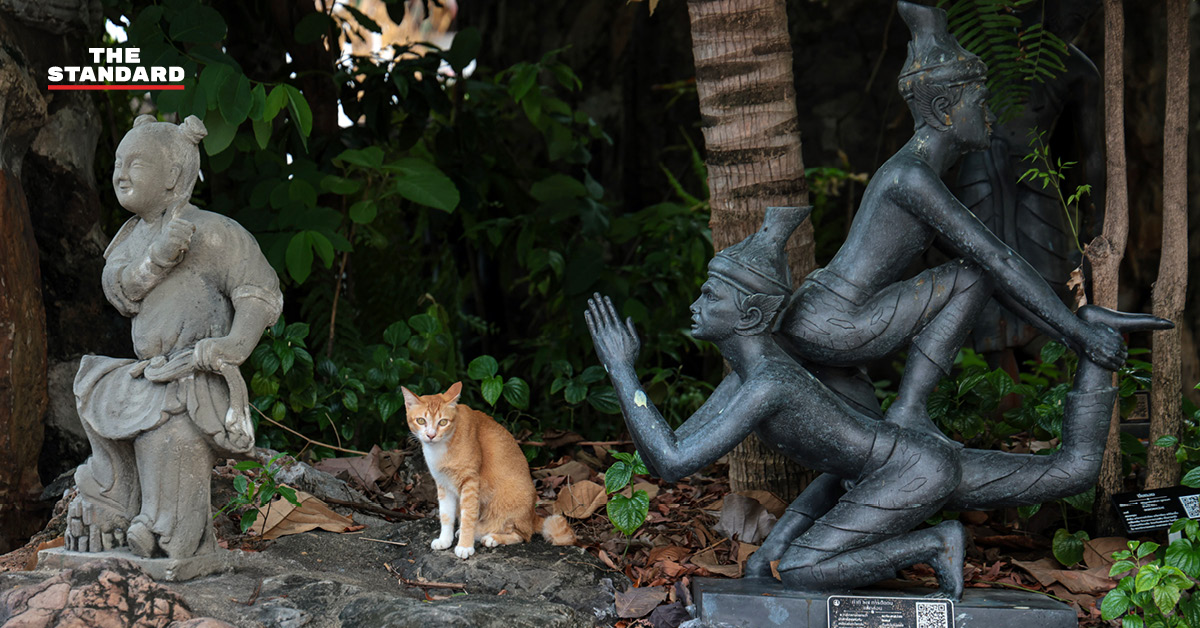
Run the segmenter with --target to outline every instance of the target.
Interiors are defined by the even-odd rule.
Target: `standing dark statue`
[[[975,219],[940,182],[940,174],[966,152],[986,145],[991,117],[984,103],[984,65],[945,34],[945,12],[900,2],[900,12],[915,34],[901,88],[918,120],[915,137],[880,169],[868,189],[846,245],[827,269],[814,273],[792,296],[783,245],[810,208],[769,208],[761,231],[715,255],[700,296],[692,306],[694,337],[714,342],[732,369],[704,405],[677,430],[672,430],[641,388],[634,365],[640,346],[631,318],[622,323],[610,299],[595,294],[585,315],[599,358],[610,375],[630,432],[651,473],[673,482],[714,462],[753,432],[797,462],[824,473],[793,503],[747,566],[748,576],[767,575],[775,558],[785,586],[823,592],[869,585],[917,562],[929,563],[938,575],[940,596],[961,598],[964,531],[955,520],[913,532],[914,528],[941,509],[985,509],[1036,503],[1081,492],[1096,481],[1115,392],[1110,375],[1126,357],[1120,332],[1171,327],[1169,320],[1090,307],[1071,314],[1034,271]],[[923,410],[924,400],[961,345],[976,314],[991,295],[993,284],[1079,350],[1081,362],[1065,408],[1062,447],[1049,456],[961,448],[935,432]],[[854,364],[893,352],[911,340],[913,347],[898,401],[881,422],[850,406],[802,366],[796,356],[819,363]],[[940,234],[958,245],[967,257],[900,282],[897,275]]]
[[[990,147],[964,156],[953,192],[990,230],[1019,254],[1062,296],[1068,295],[1066,284],[1071,271],[1080,265],[1081,255],[1077,242],[1089,242],[1096,233],[1088,230],[1102,224],[1105,178],[1100,103],[1101,77],[1095,65],[1076,47],[1069,44],[1062,62],[1066,69],[1043,82],[1034,82],[1027,102],[1014,119],[994,127]],[[1061,120],[1069,124],[1078,153],[1067,157],[1080,162],[1086,182],[1091,185],[1090,198],[1098,202],[1090,217],[1081,211],[1072,233],[1057,192],[1035,180],[1017,181],[1033,164],[1023,159],[1030,153],[1030,132],[1043,132],[1047,144]],[[982,312],[971,334],[975,350],[991,353],[1028,344],[1037,334],[1036,327],[1001,308],[989,307]],[[1056,0],[1021,15],[1024,21],[1044,20],[1044,28],[1069,43],[1100,4],[1099,0]]]
[[[992,296],[1050,337],[1109,370],[1119,369],[1126,355],[1121,336],[1108,327],[1076,317],[1032,267],[974,216],[943,184],[941,177],[966,154],[987,148],[994,118],[986,105],[985,63],[961,47],[947,31],[945,11],[899,1],[898,11],[914,35],[898,86],[915,119],[914,136],[876,172],[866,189],[846,241],[828,265],[808,276],[781,317],[780,338],[790,352],[808,363],[841,366],[860,364],[888,356],[907,347],[909,355],[897,398],[887,420],[943,437],[930,420],[925,407],[929,393],[949,371],[976,318]],[[901,281],[902,273],[940,237],[963,257]]]

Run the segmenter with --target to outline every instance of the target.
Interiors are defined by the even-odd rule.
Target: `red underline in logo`
[[[47,89],[53,91],[72,91],[109,90],[136,90],[140,91],[163,90],[184,90],[185,86],[181,84],[143,84],[139,85],[129,84],[114,85],[110,84],[50,84]]]

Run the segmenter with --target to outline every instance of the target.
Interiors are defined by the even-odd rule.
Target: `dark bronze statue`
[[[1092,61],[1076,47],[1069,44],[1062,62],[1065,68],[1043,82],[1032,82],[1029,97],[1016,117],[994,128],[989,148],[964,156],[953,192],[983,223],[1030,264],[1061,297],[1069,296],[1066,284],[1072,270],[1080,266],[1081,252],[1076,244],[1090,241],[1103,221],[1105,170],[1100,112],[1101,76]],[[1072,233],[1057,193],[1036,180],[1017,181],[1032,164],[1024,159],[1030,152],[1030,131],[1043,133],[1047,144],[1061,122],[1071,132],[1077,154],[1066,156],[1077,161],[1091,190],[1089,197],[1097,203],[1093,212],[1080,211]],[[975,350],[990,353],[1025,345],[1036,337],[1037,329],[1001,307],[985,307],[971,333]],[[1021,13],[1022,22],[1042,21],[1046,29],[1069,43],[1100,4],[1099,0],[1055,0]]]
[[[946,168],[966,152],[987,145],[990,115],[984,103],[983,65],[945,34],[945,12],[900,2],[900,12],[915,34],[901,88],[918,120],[914,138],[879,170],[868,189],[846,245],[827,269],[814,273],[792,296],[783,245],[809,208],[769,208],[761,231],[715,255],[699,299],[692,305],[694,337],[714,342],[732,369],[704,405],[677,430],[672,430],[642,390],[634,366],[640,345],[631,320],[621,321],[610,299],[595,294],[585,315],[599,357],[610,376],[630,432],[651,473],[673,482],[716,461],[751,433],[803,465],[824,473],[794,502],[747,565],[747,576],[769,575],[769,562],[776,559],[785,585],[804,590],[840,590],[874,583],[918,561],[930,564],[939,576],[939,595],[958,599],[962,594],[963,528],[952,520],[924,530],[912,530],[941,509],[985,509],[1036,503],[1081,492],[1096,481],[1115,392],[1110,375],[1126,357],[1121,332],[1170,327],[1170,321],[1087,306],[1072,314],[1025,262],[1000,242],[953,197],[939,179]],[[1080,352],[1080,365],[1066,404],[1061,449],[1048,456],[965,449],[937,434],[924,412],[925,397],[949,367],[977,312],[992,294],[992,285]],[[800,362],[855,364],[890,353],[911,341],[913,346],[898,402],[881,422],[853,407],[809,372]],[[905,281],[897,276],[938,234],[957,244],[966,257]]]
[[[852,408],[805,369],[777,342],[771,330],[789,292],[783,243],[808,212],[795,208],[770,208],[761,231],[714,256],[699,299],[692,305],[694,337],[714,342],[732,368],[705,404],[677,430],[672,430],[642,390],[634,366],[640,345],[631,320],[621,321],[610,299],[595,294],[585,315],[599,358],[610,375],[630,432],[650,472],[671,482],[698,471],[725,455],[752,432],[797,462],[825,473],[793,503],[746,569],[758,576],[771,559],[782,558],[778,568],[785,585],[804,590],[840,590],[875,583],[918,561],[930,564],[938,575],[941,595],[958,599],[962,592],[963,528],[954,520],[920,531],[911,530],[941,509],[974,510],[1037,503],[1082,492],[1096,480],[1116,391],[1111,385],[1111,371],[1083,355],[1066,405],[1061,449],[1048,456],[957,448],[929,433],[869,417]],[[1125,314],[1087,305],[1078,312],[1083,323],[1119,331],[1165,328],[1171,323],[1147,315]],[[839,481],[848,481],[853,487],[840,495]]]
[[[827,266],[808,276],[781,317],[781,340],[789,351],[808,363],[839,366],[859,364],[882,358],[907,347],[909,353],[898,397],[887,420],[942,436],[926,415],[925,404],[930,392],[947,373],[979,313],[992,296],[1050,337],[1112,371],[1124,363],[1125,349],[1121,337],[1108,327],[1076,317],[1032,267],[983,225],[943,184],[941,177],[967,153],[988,148],[993,117],[987,107],[986,68],[979,58],[965,50],[947,33],[945,11],[899,1],[897,9],[914,35],[898,86],[915,118],[914,136],[876,172],[866,189],[845,243]],[[901,281],[902,274],[939,237],[963,257]]]

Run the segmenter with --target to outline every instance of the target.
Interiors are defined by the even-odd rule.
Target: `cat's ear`
[[[417,396],[405,387],[401,386],[401,389],[405,402],[406,409],[411,409],[421,404]]]
[[[446,402],[452,404],[457,403],[457,402],[461,394],[462,382],[460,381],[450,386],[444,394],[442,395]]]

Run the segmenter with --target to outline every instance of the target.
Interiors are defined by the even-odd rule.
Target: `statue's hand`
[[[770,565],[770,556],[760,548],[760,550],[751,555],[745,562],[743,577],[750,578],[773,578]]]
[[[174,216],[162,229],[151,245],[149,252],[151,260],[160,266],[170,266],[178,262],[187,250],[196,228],[191,222]]]
[[[588,308],[584,313],[599,359],[608,368],[619,365],[633,366],[640,351],[640,341],[633,324],[632,318],[628,318],[622,323],[610,299],[596,293],[588,301]]]
[[[217,372],[226,364],[239,365],[249,357],[234,339],[227,336],[223,337],[201,339],[195,346],[193,357],[195,367],[202,370]]]
[[[1085,323],[1089,330],[1083,350],[1088,359],[1105,369],[1111,371],[1118,371],[1125,362],[1127,355],[1127,349],[1121,334],[1105,325],[1097,323]]]

